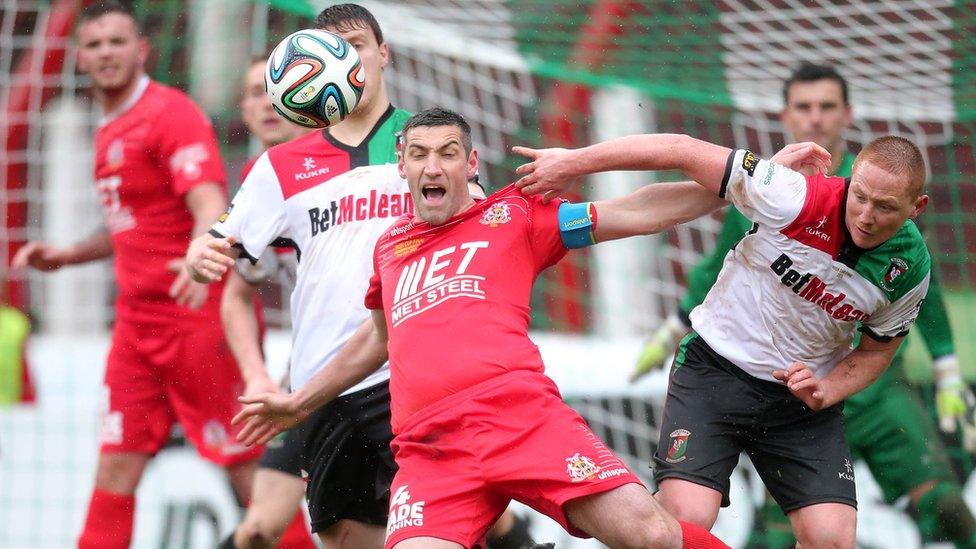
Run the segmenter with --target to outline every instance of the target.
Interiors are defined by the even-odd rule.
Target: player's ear
[[[470,179],[478,174],[478,155],[476,149],[472,149],[471,153],[470,153],[468,158],[467,177]]]
[[[405,167],[404,156],[402,149],[397,151],[397,162],[399,175],[402,179],[406,179]]]
[[[381,61],[380,68],[385,69],[388,64],[390,60],[390,50],[387,42],[383,42],[379,47],[380,57],[381,55]]]
[[[140,67],[144,67],[144,66],[147,61],[149,53],[150,47],[149,40],[145,37],[140,36],[138,40],[139,56]]]
[[[924,194],[916,200],[915,205],[913,212],[910,217],[914,219],[925,210],[929,201],[929,196]]]

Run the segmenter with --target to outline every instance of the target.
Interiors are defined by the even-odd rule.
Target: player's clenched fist
[[[824,409],[826,401],[823,381],[816,377],[806,364],[799,362],[794,362],[788,369],[774,371],[773,375],[776,379],[784,382],[793,395],[800,399],[813,411]]]
[[[234,237],[217,238],[209,234],[204,234],[193,240],[187,252],[186,259],[186,268],[193,280],[202,283],[210,283],[221,279],[226,272],[234,266],[237,253],[233,248],[235,241]]]

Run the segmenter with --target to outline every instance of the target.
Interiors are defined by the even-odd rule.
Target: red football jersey
[[[539,350],[528,336],[531,288],[539,273],[562,258],[566,251],[560,236],[557,214],[560,202],[543,203],[539,197],[526,197],[510,185],[436,228],[411,215],[402,218],[378,240],[374,255],[374,273],[364,302],[369,309],[384,309],[389,331],[389,359],[391,370],[392,423],[394,434],[417,411],[447,396],[507,372],[524,370],[542,372],[544,368]]]
[[[106,225],[110,233],[115,256],[115,275],[119,290],[117,306],[119,317],[125,317],[139,312],[153,314],[172,314],[180,310],[167,293],[176,276],[167,270],[167,263],[183,256],[190,241],[194,220],[184,201],[185,194],[195,186],[207,182],[226,186],[225,174],[212,125],[204,113],[182,92],[146,78],[132,99],[120,112],[102,123],[96,134],[95,183],[104,211]],[[213,313],[219,306],[219,289],[213,287],[204,313]]]

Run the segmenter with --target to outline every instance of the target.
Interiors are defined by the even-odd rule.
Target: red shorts
[[[558,522],[574,536],[588,537],[569,523],[562,507],[567,501],[604,492],[640,480],[596,436],[577,413],[563,402],[555,384],[543,374],[528,372],[506,374],[436,402],[409,418],[391,445],[399,469],[392,484],[386,548],[411,537],[432,536],[472,547],[482,545],[484,535],[514,498]]]
[[[106,399],[100,429],[101,451],[106,452],[122,452],[157,453],[167,441],[174,421],[178,421],[202,457],[219,465],[226,466],[257,459],[263,451],[261,447],[247,447],[236,442],[230,420],[241,407],[237,400],[243,389],[242,379],[225,340],[220,323],[181,319],[151,323],[120,320],[115,325],[105,373]]]

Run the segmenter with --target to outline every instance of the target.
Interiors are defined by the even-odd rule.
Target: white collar
[[[99,127],[106,125],[128,111],[144,94],[150,82],[150,78],[144,74],[141,77],[134,91],[124,104],[111,113],[106,113],[102,112],[98,124]]]

